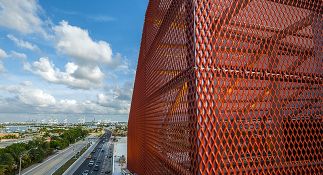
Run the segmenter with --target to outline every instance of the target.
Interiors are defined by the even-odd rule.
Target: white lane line
[[[74,147],[71,146],[62,152],[54,156],[49,159],[48,159],[42,163],[36,166],[24,173],[21,175],[24,175],[30,172],[44,164],[58,156],[64,153],[70,149]]]
[[[85,145],[77,144],[75,147],[75,152],[73,152],[74,156],[73,154],[71,158],[70,156],[69,158],[70,154],[65,154],[63,158],[62,156],[62,160],[61,160],[57,163],[56,164],[56,165],[47,171],[47,174],[52,174],[54,173],[69,160],[75,156],[77,155],[75,154],[79,151],[81,151],[84,146]]]
[[[98,145],[99,141],[99,139],[97,138],[95,138],[95,142],[82,154],[82,156],[77,159],[63,174],[64,175],[69,175],[74,174],[83,163],[88,155],[90,155],[92,150],[94,150],[97,145]]]

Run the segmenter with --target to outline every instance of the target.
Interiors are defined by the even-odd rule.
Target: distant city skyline
[[[119,115],[99,114],[39,114],[35,114],[15,113],[10,113],[6,114],[0,114],[0,123],[17,122],[29,122],[33,121],[34,122],[41,123],[41,121],[45,121],[47,124],[49,120],[58,120],[59,123],[63,123],[66,118],[68,123],[78,123],[81,118],[86,122],[97,121],[120,122],[127,122],[128,120],[128,115]]]
[[[83,113],[96,115],[100,114],[113,117],[122,121],[127,121],[132,93],[133,84],[139,49],[141,35],[145,12],[148,2],[147,0],[138,0],[130,1],[124,0],[111,2],[102,0],[90,3],[82,0],[56,1],[32,0],[28,1],[10,0],[0,0],[0,121],[21,121],[30,118],[39,120],[52,114],[57,115],[68,113],[68,117],[73,120]]]

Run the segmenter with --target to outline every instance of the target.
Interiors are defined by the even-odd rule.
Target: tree
[[[4,165],[0,165],[0,175],[5,175],[6,170],[6,166]]]
[[[3,173],[9,172],[13,172],[16,167],[16,163],[14,157],[9,153],[2,152],[1,154],[0,152],[0,163],[1,171],[5,172]]]

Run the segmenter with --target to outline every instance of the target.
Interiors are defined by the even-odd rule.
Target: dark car
[[[95,171],[99,171],[99,165],[96,164],[93,170]]]
[[[85,170],[82,174],[83,175],[89,175],[89,170]]]

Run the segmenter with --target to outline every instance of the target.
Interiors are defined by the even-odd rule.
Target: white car
[[[88,165],[89,166],[93,166],[94,165],[94,161],[91,160]]]

